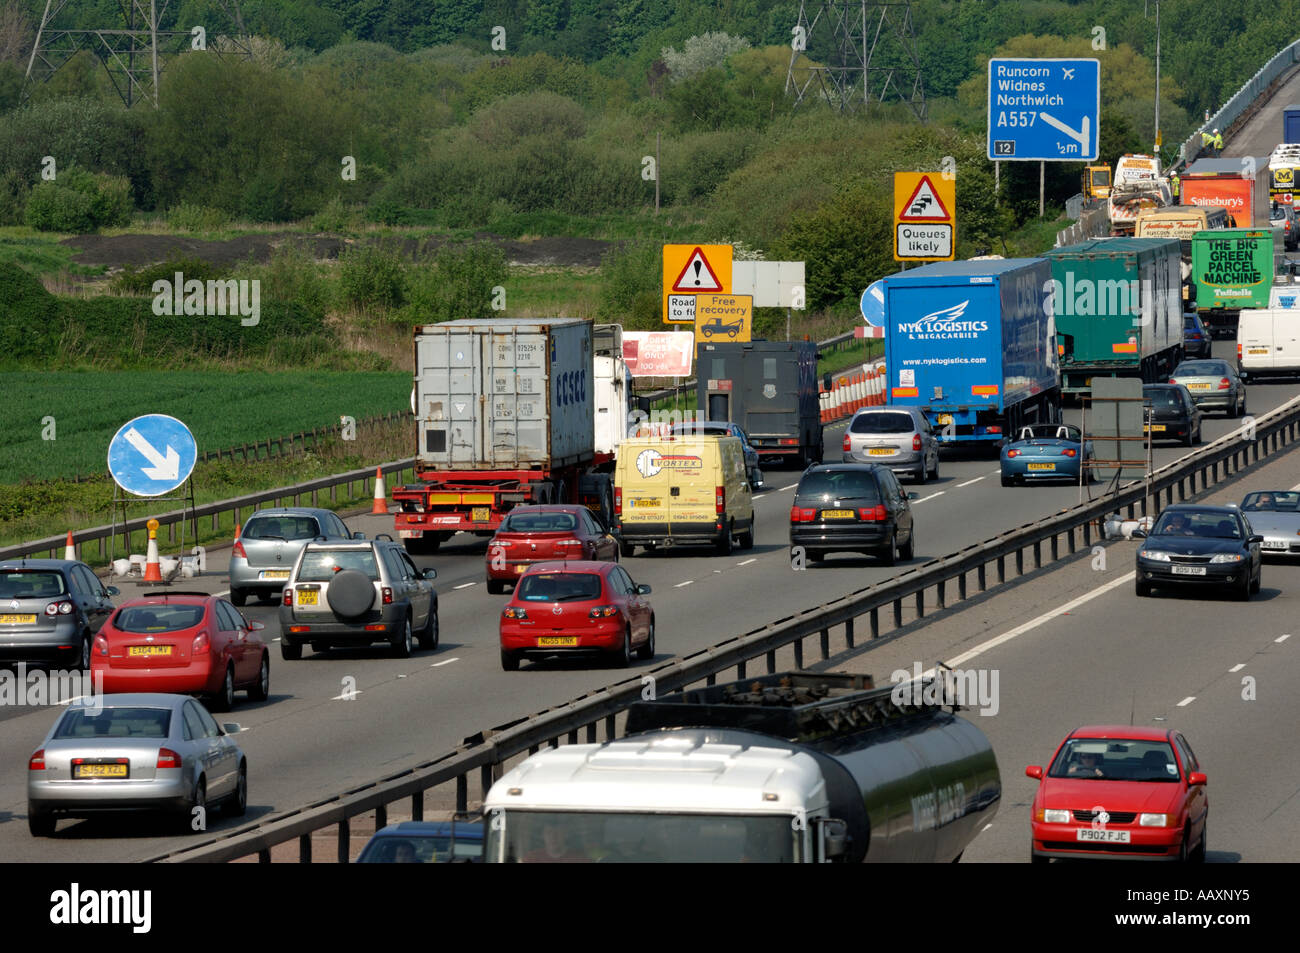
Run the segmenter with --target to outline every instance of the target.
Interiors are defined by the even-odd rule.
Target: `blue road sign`
[[[108,465],[111,475],[122,489],[134,495],[146,497],[160,496],[177,488],[189,478],[197,459],[197,445],[192,433],[181,421],[167,415],[151,414],[135,418],[121,427],[110,442],[108,453]]]
[[[1098,59],[990,59],[989,64],[988,93],[988,159],[993,160],[1072,161],[1095,161],[1099,154],[1100,72]]]
[[[884,280],[878,280],[867,287],[862,294],[860,301],[860,310],[867,324],[873,327],[883,327],[885,323],[884,292]]]

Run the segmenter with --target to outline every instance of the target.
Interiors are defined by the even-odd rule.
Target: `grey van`
[[[843,438],[843,463],[872,463],[884,466],[896,474],[907,474],[920,483],[939,477],[939,440],[924,414],[918,407],[884,407],[860,408],[850,422]]]

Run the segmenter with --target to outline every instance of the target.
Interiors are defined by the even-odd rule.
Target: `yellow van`
[[[637,544],[648,547],[711,543],[721,555],[731,554],[734,541],[743,549],[753,548],[755,515],[740,439],[733,436],[682,435],[625,438],[618,446],[615,471],[613,533],[619,538],[621,556],[631,556]]]

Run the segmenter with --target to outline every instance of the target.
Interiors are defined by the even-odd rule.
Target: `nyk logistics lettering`
[[[898,322],[898,333],[907,335],[909,340],[931,340],[961,338],[971,339],[988,330],[988,322],[980,320],[961,320],[969,303],[969,299],[958,304],[928,314],[914,322]]]

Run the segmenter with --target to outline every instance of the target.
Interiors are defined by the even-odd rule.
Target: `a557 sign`
[[[1100,71],[1098,59],[995,59],[989,61],[988,92],[988,159],[993,160],[1028,161],[1094,161],[1099,155]]]

